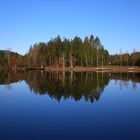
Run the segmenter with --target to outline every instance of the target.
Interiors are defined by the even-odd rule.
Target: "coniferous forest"
[[[107,65],[128,66],[140,66],[140,52],[136,52],[135,50],[130,54],[126,52],[127,53],[123,53],[121,50],[119,54],[112,55],[104,48],[99,38],[100,37],[95,37],[92,35],[89,37],[86,36],[83,40],[81,38],[77,36],[70,40],[66,38],[60,38],[60,36],[55,37],[57,38],[52,39],[46,43],[42,42],[31,45],[27,54],[23,55],[18,54],[13,52],[9,50],[0,51],[0,67],[47,67],[66,68],[72,68],[77,66],[88,67],[109,66]]]

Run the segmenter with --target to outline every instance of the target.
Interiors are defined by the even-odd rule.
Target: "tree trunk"
[[[65,57],[63,52],[63,71],[65,68]]]
[[[70,53],[70,67],[73,68],[73,64],[72,55]]]
[[[88,61],[86,57],[86,66],[88,66]]]
[[[134,66],[134,60],[133,62],[133,68]]]
[[[83,62],[81,60],[81,66],[83,66]]]
[[[57,68],[58,70],[59,62],[59,57],[57,60]]]

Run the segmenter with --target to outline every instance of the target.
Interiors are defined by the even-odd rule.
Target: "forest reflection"
[[[59,101],[62,99],[68,99],[70,98],[75,100],[76,101],[80,100],[83,98],[87,101],[93,102],[94,100],[98,101],[102,92],[104,91],[104,89],[108,84],[110,80],[115,80],[116,82],[119,81],[120,87],[123,86],[127,87],[129,81],[132,81],[132,83],[135,89],[137,83],[140,83],[140,74],[138,73],[104,73],[84,72],[54,72],[36,71],[16,72],[0,71],[0,85],[9,85],[12,83],[24,80],[29,86],[31,92],[36,94],[43,95],[49,95],[50,97]]]

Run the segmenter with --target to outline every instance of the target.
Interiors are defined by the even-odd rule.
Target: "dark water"
[[[60,140],[74,139],[97,140],[104,139],[109,140],[126,140],[130,139],[135,140],[140,140],[140,74],[128,73],[115,74],[103,73],[49,73],[37,71],[30,71],[28,72],[22,72],[18,73],[14,72],[0,72],[0,140],[14,139],[15,140],[48,140],[46,139],[53,140],[53,139]]]

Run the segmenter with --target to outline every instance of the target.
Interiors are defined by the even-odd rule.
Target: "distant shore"
[[[7,70],[5,69],[9,70],[22,71],[37,70],[49,71],[64,72],[62,71],[67,72],[73,71],[76,72],[135,72],[139,73],[140,71],[140,67],[134,66],[136,67],[130,66],[105,66],[101,67],[103,66],[95,67],[87,67],[77,66],[72,68],[68,67],[67,68],[57,67],[16,67],[8,68],[4,67],[6,68],[1,67],[0,70]]]

